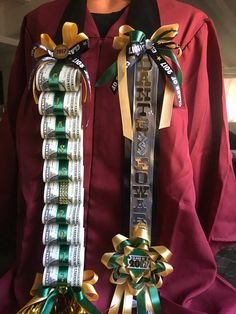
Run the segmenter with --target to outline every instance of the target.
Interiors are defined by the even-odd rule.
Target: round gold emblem
[[[57,59],[65,59],[68,55],[69,49],[64,45],[63,44],[56,46],[56,47],[53,52],[53,56]]]

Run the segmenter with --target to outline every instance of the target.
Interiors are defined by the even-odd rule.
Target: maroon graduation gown
[[[158,167],[158,189],[157,228],[156,233],[160,244],[167,246],[173,253],[172,264],[175,271],[166,278],[160,292],[164,313],[169,314],[199,313],[218,314],[236,314],[236,290],[217,275],[213,254],[216,250],[226,244],[236,240],[236,185],[232,167],[228,141],[228,132],[222,80],[221,64],[218,45],[213,25],[206,15],[188,5],[172,0],[158,0],[162,25],[179,22],[180,30],[177,40],[183,49],[183,55],[180,60],[184,77],[183,89],[184,105],[182,109],[174,108],[171,126],[160,131],[160,159]],[[20,43],[18,47],[10,81],[7,109],[1,124],[0,141],[1,152],[0,157],[0,222],[2,254],[8,254],[17,238],[17,253],[15,261],[0,279],[0,313],[12,314],[30,299],[29,292],[36,272],[42,272],[42,259],[43,247],[41,243],[42,233],[41,214],[43,206],[43,193],[40,124],[41,118],[27,86],[33,63],[30,53],[34,43],[38,42],[40,34],[44,32],[54,35],[68,0],[61,0],[46,4],[26,16],[23,23]],[[110,272],[99,262],[102,254],[113,250],[111,240],[113,236],[122,231],[123,218],[122,199],[123,144],[118,96],[112,94],[108,86],[95,89],[95,81],[114,60],[118,53],[112,49],[113,37],[118,34],[118,27],[126,22],[127,9],[117,22],[113,25],[104,39],[100,38],[91,15],[87,11],[84,32],[90,37],[90,49],[81,57],[89,70],[92,86],[92,101],[83,106],[85,180],[86,269],[92,269],[100,276],[96,288],[100,296],[97,306],[103,311],[108,308],[114,288],[109,282]]]

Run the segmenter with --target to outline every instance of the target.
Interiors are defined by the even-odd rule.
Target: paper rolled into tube
[[[36,84],[36,89],[39,91],[66,91],[75,92],[80,90],[81,86],[80,87],[81,81],[81,75],[79,69],[71,66],[63,65],[58,74],[57,72],[52,75],[51,72],[55,66],[55,62],[47,62],[49,63],[44,63],[37,69],[35,78]],[[56,75],[59,83],[55,86],[50,86],[50,77],[51,75],[54,80]]]
[[[66,205],[50,204],[46,204],[43,209],[42,216],[42,223],[44,224],[48,224],[61,223],[75,225],[83,225],[83,205],[81,202],[80,204],[75,206],[73,205]]]
[[[64,159],[73,160],[81,160],[82,158],[83,147],[79,137],[78,139],[74,140],[70,140],[70,139],[66,140],[48,139],[44,140],[42,150],[42,155],[43,159],[56,159],[60,160],[61,159],[66,160]]]
[[[42,115],[57,115],[74,116],[81,115],[81,110],[82,110],[81,106],[82,100],[81,91],[77,91],[79,92],[43,92],[40,94],[38,107],[39,105],[39,113]]]

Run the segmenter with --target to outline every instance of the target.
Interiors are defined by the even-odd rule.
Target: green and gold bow
[[[172,266],[168,263],[172,254],[165,246],[159,246],[151,247],[147,228],[144,223],[140,223],[134,228],[133,237],[127,238],[119,234],[114,237],[112,241],[115,249],[115,252],[103,254],[102,262],[108,269],[112,269],[112,273],[109,281],[117,285],[114,294],[108,314],[118,314],[123,300],[123,314],[130,314],[132,310],[132,305],[133,297],[136,297],[138,312],[140,314],[146,314],[147,310],[151,311],[152,313],[159,314],[161,313],[158,290],[163,284],[162,278],[170,274],[173,270]]]
[[[88,270],[84,271],[83,282],[82,288],[78,287],[62,286],[58,286],[54,288],[42,286],[42,274],[36,274],[35,280],[32,288],[30,294],[34,297],[16,314],[33,314],[31,313],[40,314],[50,314],[57,305],[58,298],[63,298],[66,300],[65,305],[65,309],[59,311],[64,314],[80,313],[101,314],[91,302],[98,300],[98,295],[93,285],[97,282],[98,276],[92,271]]]
[[[178,24],[173,24],[160,27],[151,37],[150,39],[147,39],[145,34],[141,31],[135,30],[131,27],[127,25],[121,26],[119,30],[119,36],[115,37],[113,42],[113,46],[115,49],[120,50],[117,61],[115,62],[108,68],[97,82],[95,86],[101,86],[105,84],[114,77],[118,79],[118,89],[123,131],[123,135],[131,140],[133,136],[128,90],[127,70],[137,63],[145,53],[151,57],[158,66],[160,70],[166,78],[166,83],[162,108],[162,111],[159,128],[169,127],[170,123],[174,96],[176,93],[177,102],[180,107],[182,103],[180,87],[182,83],[182,73],[177,58],[181,56],[182,52],[180,48],[173,40],[178,33]],[[176,73],[168,62],[171,62],[177,70]],[[134,56],[134,59],[129,59],[129,56]],[[177,50],[177,56],[175,55],[174,50]]]

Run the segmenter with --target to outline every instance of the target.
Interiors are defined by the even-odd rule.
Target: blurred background
[[[183,0],[181,1],[191,4],[207,13],[214,21],[218,34],[221,50],[226,94],[228,119],[230,132],[229,131],[230,143],[234,162],[235,172],[236,170],[236,0]],[[6,99],[7,84],[11,65],[19,38],[20,26],[24,15],[41,4],[50,1],[42,0],[0,0],[0,120]],[[222,275],[229,281],[236,286],[236,245],[232,245],[217,254],[216,259],[218,266],[218,272]],[[5,270],[3,265],[7,266],[4,260],[4,255],[0,259],[0,274]]]

